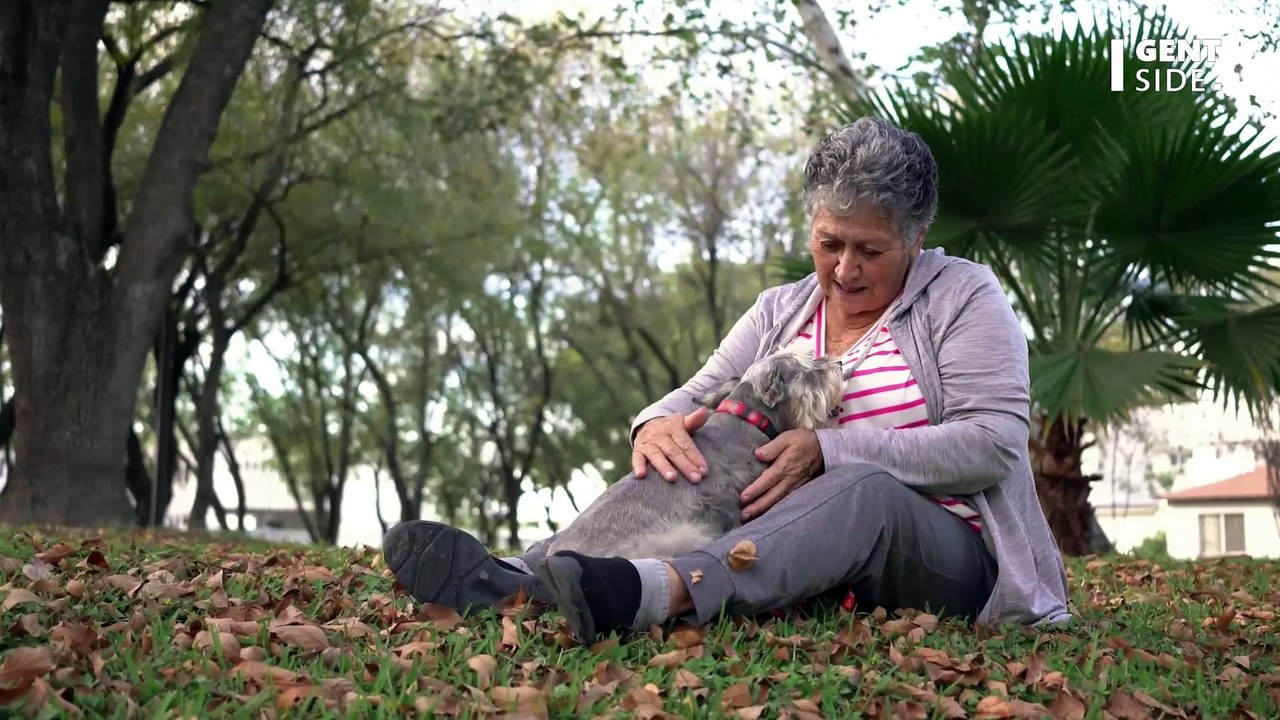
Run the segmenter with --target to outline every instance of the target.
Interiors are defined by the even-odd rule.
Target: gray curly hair
[[[847,215],[865,204],[885,214],[906,245],[910,244],[933,219],[937,206],[937,166],[929,148],[920,136],[878,118],[863,117],[835,130],[820,141],[811,153],[804,169],[803,190],[807,215],[811,223],[819,208],[824,207],[836,215]]]

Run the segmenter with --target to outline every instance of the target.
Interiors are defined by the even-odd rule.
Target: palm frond
[[[1085,418],[1103,423],[1119,418],[1131,407],[1141,404],[1185,402],[1192,400],[1203,387],[1196,377],[1203,365],[1197,359],[1173,352],[1145,351],[1112,351],[1094,347],[1052,353],[1030,357],[1031,390],[1036,408],[1051,420],[1060,417],[1071,419]]]
[[[1232,312],[1217,311],[1189,318],[1185,322],[1191,326],[1191,349],[1207,362],[1206,376],[1215,400],[1247,406],[1251,411],[1260,410],[1280,394],[1280,303],[1259,308]]]

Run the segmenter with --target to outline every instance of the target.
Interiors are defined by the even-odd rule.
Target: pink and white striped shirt
[[[838,421],[839,427],[854,427],[862,429],[906,430],[929,425],[925,399],[886,325],[873,336],[865,336],[842,354],[841,359],[846,365],[856,360],[868,342],[873,343],[866,358],[847,382]],[[795,336],[782,347],[790,351],[811,352],[818,358],[825,353],[825,298],[820,301],[813,314]],[[932,500],[957,516],[975,531],[982,532],[979,513],[966,501],[947,495],[926,495]]]

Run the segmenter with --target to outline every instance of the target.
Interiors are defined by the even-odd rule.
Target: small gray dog
[[[814,358],[783,350],[751,366],[740,380],[730,380],[700,398],[702,404],[715,411],[691,437],[708,464],[701,483],[636,477],[631,473],[608,488],[559,534],[547,549],[548,556],[565,550],[595,557],[651,558],[665,560],[694,550],[740,526],[741,494],[767,466],[754,456],[755,447],[789,429],[816,429],[828,425],[838,413],[846,379],[838,358]]]

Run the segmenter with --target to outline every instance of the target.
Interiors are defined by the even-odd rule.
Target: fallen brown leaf
[[[26,604],[36,604],[43,605],[46,603],[39,596],[29,590],[22,588],[16,588],[9,591],[2,602],[0,600],[0,612],[6,612],[19,605]]]
[[[270,633],[281,642],[288,645],[311,651],[318,651],[330,646],[329,640],[323,629],[317,626],[301,625],[275,626]]]
[[[52,671],[57,667],[49,646],[39,646],[37,647],[19,647],[12,650],[6,655],[3,663],[0,667],[0,686],[7,686],[15,684],[28,684],[40,676]]]
[[[66,590],[69,595],[77,599],[81,599],[85,596],[87,587],[85,582],[77,578],[69,581],[66,585]]]
[[[193,647],[197,649],[206,649],[213,648],[221,653],[223,657],[233,660],[240,658],[241,646],[236,636],[230,633],[221,632],[216,629],[212,631],[205,630],[197,633],[193,641]]]
[[[46,631],[40,623],[38,614],[34,613],[27,613],[20,617],[18,621],[11,626],[9,632],[15,636],[20,637],[24,635],[32,637],[42,637]]]
[[[751,705],[752,701],[752,693],[749,685],[743,681],[730,686],[723,691],[721,695],[721,705],[726,710],[738,708],[745,708]]]
[[[501,639],[499,645],[499,650],[513,650],[519,648],[520,644],[519,628],[513,619],[504,615],[501,619],[502,633]]]
[[[1048,709],[1043,705],[1005,697],[1000,695],[988,695],[980,700],[977,705],[974,717],[980,720],[993,720],[1009,718],[1042,718],[1049,713]]]
[[[736,571],[744,571],[749,569],[755,565],[757,561],[757,549],[754,543],[749,540],[741,540],[732,548],[729,557],[729,564],[731,568]]]
[[[486,654],[471,656],[467,661],[467,665],[478,674],[478,679],[477,686],[482,690],[486,690],[490,688],[492,684],[492,679],[497,667],[496,659],[493,656]]]
[[[87,556],[84,561],[85,568],[96,567],[106,571],[110,571],[110,566],[103,553],[97,549],[93,549]]]
[[[541,689],[528,685],[513,687],[495,687],[490,690],[490,697],[495,704],[504,709],[513,709],[519,713],[525,713],[541,720],[548,720],[549,714],[545,693]]]
[[[143,584],[142,580],[130,575],[120,574],[114,574],[106,577],[105,580],[108,584],[121,590],[128,596],[132,596]]]
[[[1084,702],[1071,691],[1065,690],[1060,690],[1056,698],[1048,703],[1047,707],[1055,720],[1084,720],[1087,708]]]
[[[23,575],[33,582],[44,579],[48,579],[53,571],[53,566],[37,558],[32,563],[23,565]]]
[[[462,623],[462,619],[459,613],[453,608],[426,603],[422,605],[418,613],[418,618],[433,625],[441,630],[447,631]]]
[[[323,697],[327,692],[324,686],[308,682],[289,682],[282,684],[283,688],[277,698],[277,707],[283,709],[291,707],[311,697]]]
[[[60,543],[42,552],[36,553],[35,557],[42,562],[51,565],[57,565],[63,559],[75,553],[76,549],[62,543]]]
[[[240,676],[259,681],[268,680],[274,683],[286,683],[297,682],[298,678],[297,674],[289,670],[258,661],[242,661],[229,672],[234,676]]]
[[[1151,710],[1132,695],[1119,691],[1114,691],[1109,696],[1103,710],[1117,720],[1149,720],[1152,716]]]
[[[702,657],[703,645],[698,645],[690,648],[680,648],[653,656],[647,663],[649,667],[658,667],[673,668],[681,666],[691,659]]]
[[[671,632],[669,639],[676,648],[689,648],[702,644],[705,637],[708,633],[710,629],[710,625],[696,626],[688,624],[683,624]]]
[[[688,670],[682,668],[676,671],[673,686],[675,690],[695,689],[703,686],[702,680],[695,674]]]

